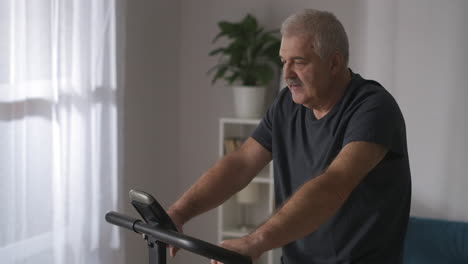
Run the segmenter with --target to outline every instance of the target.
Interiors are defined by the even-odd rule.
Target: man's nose
[[[296,77],[296,75],[294,71],[292,69],[290,65],[291,64],[285,63],[283,66],[283,78],[285,79],[292,78]]]

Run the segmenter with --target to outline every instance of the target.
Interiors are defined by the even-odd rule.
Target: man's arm
[[[248,236],[239,239],[224,241],[221,245],[227,248],[249,256],[255,259],[268,250],[280,247],[311,233],[337,212],[352,191],[370,171],[383,159],[387,152],[386,148],[378,144],[367,142],[352,142],[345,146],[323,174],[307,182],[297,190],[289,200],[269,219]]]
[[[198,179],[196,183],[185,192],[182,197],[169,208],[168,212],[172,219],[180,226],[192,218],[218,206],[247,185],[272,158],[271,153],[252,138],[248,138],[237,151],[232,152],[224,157]]]

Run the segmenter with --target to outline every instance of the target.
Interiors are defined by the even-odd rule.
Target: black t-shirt
[[[364,179],[353,191],[337,213],[312,233],[283,247],[283,260],[285,264],[357,263],[362,264],[402,263],[403,245],[409,214],[411,191],[411,179],[408,158],[405,125],[401,111],[392,96],[377,82],[365,80],[360,75],[352,73],[352,78],[343,96],[327,115],[317,120],[311,110],[292,101],[291,92],[287,88],[282,90],[253,134],[253,138],[272,153],[274,165],[276,205],[282,204],[305,182],[321,174],[334,159],[343,147],[350,142],[359,141],[373,142],[387,147],[389,151],[385,157]]]

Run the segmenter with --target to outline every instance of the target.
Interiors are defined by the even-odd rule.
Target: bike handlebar
[[[158,241],[180,248],[205,257],[219,261],[226,264],[252,264],[251,258],[242,255],[238,253],[212,244],[171,230],[167,230],[157,225],[151,225],[137,219],[112,211],[106,214],[105,217],[106,221],[110,223],[133,231],[137,233],[145,234],[153,237]]]

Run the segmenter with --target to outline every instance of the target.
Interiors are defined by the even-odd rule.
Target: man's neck
[[[344,94],[347,87],[352,78],[350,69],[346,69],[342,74],[340,74],[333,86],[332,93],[328,96],[328,100],[321,105],[316,107],[312,108],[313,113],[316,119],[318,120],[322,118],[329,113],[336,103],[341,99]]]

